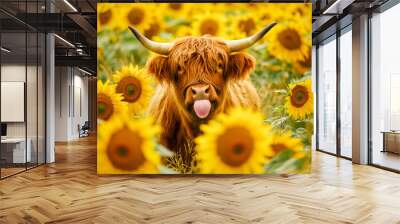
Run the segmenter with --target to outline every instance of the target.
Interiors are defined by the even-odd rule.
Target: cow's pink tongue
[[[205,118],[209,115],[211,108],[211,104],[209,100],[196,100],[194,103],[193,108],[196,114],[199,118]]]

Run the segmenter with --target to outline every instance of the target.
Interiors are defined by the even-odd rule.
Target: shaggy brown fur
[[[159,80],[160,84],[151,102],[149,109],[149,113],[155,117],[156,121],[162,128],[161,143],[172,150],[176,150],[181,147],[184,143],[195,138],[200,132],[199,128],[200,124],[205,123],[217,114],[226,111],[227,108],[235,106],[250,107],[255,109],[259,107],[259,97],[253,85],[248,79],[250,72],[254,69],[255,63],[255,59],[251,56],[245,53],[231,53],[225,43],[217,39],[209,37],[189,37],[176,41],[168,56],[156,56],[148,62],[148,70]],[[202,87],[207,85],[209,89],[208,99],[212,104],[211,114],[205,119],[199,119],[194,114],[192,108],[195,99],[191,90],[194,87]]]

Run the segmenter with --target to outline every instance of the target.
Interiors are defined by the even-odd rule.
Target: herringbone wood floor
[[[374,223],[400,223],[400,175],[381,170],[373,167],[353,165],[348,161],[320,153],[314,153],[313,173],[309,175],[294,175],[287,178],[279,176],[109,176],[97,176],[96,171],[96,146],[94,137],[86,139],[68,144],[57,145],[57,163],[40,167],[7,179],[0,181],[0,223],[185,223]]]

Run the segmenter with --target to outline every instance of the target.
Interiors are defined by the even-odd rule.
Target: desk
[[[31,162],[31,146],[32,142],[30,138],[27,138],[27,142],[26,153],[25,155],[25,138],[4,138],[6,139],[1,139],[1,151],[2,149],[1,156],[9,163],[20,163]]]
[[[398,154],[400,154],[400,132],[398,131],[385,131],[380,133],[383,133],[383,151],[381,152],[390,152]]]

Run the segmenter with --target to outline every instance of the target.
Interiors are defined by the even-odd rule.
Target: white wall
[[[68,73],[69,69],[66,67],[56,67],[55,70],[55,141],[68,141],[68,119],[69,115],[68,108],[69,107],[68,102],[69,98],[68,94],[69,90],[68,91],[70,80]]]
[[[88,121],[88,78],[80,75],[83,73],[79,73],[79,75],[75,75],[77,70],[75,70],[74,80],[73,84],[74,86],[73,97],[74,101],[73,103],[74,107],[72,110],[73,119],[71,121],[71,125],[72,129],[71,131],[71,135],[75,137],[78,137],[79,133],[77,128],[78,124],[83,125],[85,121]]]
[[[14,64],[11,64],[7,65],[2,65],[1,68],[1,81],[12,81],[25,82],[26,69],[25,64],[23,65]],[[25,137],[25,122],[7,122],[7,137]],[[33,68],[28,66],[28,71],[32,69]],[[2,108],[0,109],[4,110],[7,108]]]
[[[88,119],[88,78],[84,76],[84,74],[75,68],[69,67],[56,67],[56,80],[55,87],[56,85],[55,98],[55,141],[67,141],[79,138],[78,125],[83,125]]]
[[[44,135],[44,127],[45,123],[44,116],[44,94],[45,90],[43,88],[44,85],[43,80],[44,75],[41,66],[36,66],[21,64],[3,64],[1,67],[1,82],[22,82],[26,83],[26,108],[24,105],[21,112],[26,114],[26,121],[20,122],[7,122],[7,137],[12,138],[24,138],[26,135],[29,140],[31,150],[32,160],[34,163],[38,157],[40,163],[44,163],[44,152],[45,148]],[[3,108],[0,110],[10,110],[10,108]],[[24,94],[23,89],[21,94]],[[2,98],[7,96],[2,95]],[[37,156],[37,152],[40,154]]]

